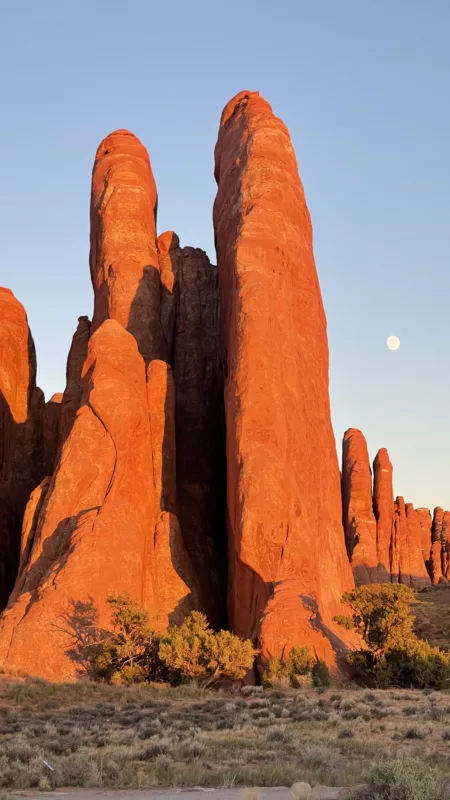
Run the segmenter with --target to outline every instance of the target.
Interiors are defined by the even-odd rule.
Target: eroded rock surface
[[[438,584],[444,582],[445,580],[442,573],[442,547],[441,542],[438,540],[432,544],[429,562],[428,563],[428,570],[432,584]]]
[[[426,568],[422,547],[422,530],[419,517],[414,508],[413,504],[409,503],[405,506],[407,533],[407,543],[409,559],[410,581],[411,588],[419,588],[425,585],[429,585],[431,581]]]
[[[218,270],[210,262],[205,252],[199,248],[179,247],[179,237],[172,231],[168,231],[158,237],[161,281],[161,300],[160,315],[166,359],[172,364],[176,390],[175,428],[177,460],[176,476],[177,512],[186,548],[198,578],[202,606],[215,626],[226,625],[226,553],[225,508],[226,480],[223,387],[219,334],[219,311]]]
[[[172,624],[180,624],[186,615],[200,606],[197,587],[191,561],[186,550],[176,512],[176,448],[175,425],[175,387],[171,367],[163,361],[153,359],[147,368],[147,386],[152,448],[153,478],[155,490],[154,539],[150,551],[146,579],[146,591],[145,604],[150,612],[152,621],[156,629],[162,631]]]
[[[43,418],[43,473],[47,476],[52,474],[54,469],[56,457],[60,443],[60,423],[61,413],[62,393],[56,393],[45,404]]]
[[[443,575],[446,579],[450,579],[450,511],[446,510],[443,515],[442,521],[441,532],[442,556],[442,567]]]
[[[142,605],[144,599],[145,571],[148,550],[153,539],[154,493],[151,459],[151,440],[147,401],[145,366],[134,339],[117,321],[107,320],[90,339],[87,358],[83,372],[83,392],[82,403],[72,428],[60,452],[58,462],[38,518],[28,560],[14,590],[14,597],[0,621],[0,660],[6,668],[22,670],[53,680],[71,679],[76,675],[76,666],[66,653],[72,642],[63,628],[70,627],[71,601],[93,604],[103,624],[110,620],[106,599],[109,593],[126,593]]]
[[[433,542],[436,541],[441,541],[442,537],[442,528],[444,516],[444,509],[440,507],[436,507],[433,514],[432,537]]]
[[[395,556],[395,547],[393,542],[394,528],[394,504],[393,481],[393,468],[387,450],[383,448],[378,451],[373,464],[374,479],[373,490],[373,505],[377,526],[378,575],[378,582],[389,582],[392,573],[398,572],[398,565],[392,569],[392,561]]]
[[[78,324],[77,329],[74,334],[68,356],[66,370],[66,385],[61,403],[60,422],[60,440],[62,444],[65,441],[73,425],[77,411],[80,406],[83,389],[82,372],[87,355],[90,332],[90,319],[86,316],[81,316],[78,320]]]
[[[219,186],[213,211],[219,271],[222,341],[224,353],[228,514],[229,528],[229,609],[231,625],[238,634],[260,640],[264,655],[279,655],[297,639],[299,611],[315,603],[315,622],[306,623],[304,645],[317,636],[324,642],[333,641],[333,653],[327,653],[330,664],[338,647],[352,640],[332,619],[341,611],[340,596],[354,584],[344,545],[339,471],[330,415],[328,388],[328,353],[326,322],[313,255],[311,223],[289,134],[284,124],[273,115],[270,105],[256,92],[241,92],[229,102],[223,111],[215,154],[215,176]],[[320,541],[320,558],[315,557]]]
[[[366,441],[361,431],[353,428],[346,431],[343,440],[342,469],[342,480],[343,522],[347,549],[355,580],[358,585],[376,582],[378,577],[378,564],[376,522],[373,510],[372,493],[372,478]]]
[[[36,360],[34,344],[24,308],[9,289],[0,287],[0,612],[5,605],[13,587],[19,563],[22,518],[30,493],[43,477],[43,443],[42,422],[44,410],[44,399],[41,390],[36,387]]]
[[[158,357],[161,345],[161,337],[159,317],[160,281],[156,239],[157,192],[147,151],[136,136],[126,130],[117,130],[104,139],[97,150],[92,177],[91,210],[91,237],[90,266],[95,300],[91,334],[108,318],[115,319],[135,337],[140,351],[146,361]]]
[[[432,518],[430,510],[427,508],[422,507],[416,509],[416,514],[418,518],[421,531],[421,547],[424,560],[426,563],[428,560],[430,555],[432,542]]]

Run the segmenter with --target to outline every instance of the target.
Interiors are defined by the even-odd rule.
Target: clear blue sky
[[[66,356],[78,315],[92,313],[92,294],[88,268],[90,172],[97,144],[111,130],[127,126],[148,146],[159,191],[159,231],[175,228],[184,245],[202,246],[214,261],[212,210],[214,196],[213,153],[221,110],[228,99],[241,89],[260,90],[291,130],[313,222],[316,257],[329,324],[332,412],[338,448],[345,428],[360,427],[367,436],[371,457],[381,445],[388,448],[395,467],[395,491],[416,505],[450,505],[450,104],[450,3],[446,0],[203,0],[75,0],[2,0],[0,12],[0,283],[11,287],[26,308],[38,351],[39,381],[48,396],[63,388]],[[403,343],[396,354],[387,350],[386,336],[396,333]]]

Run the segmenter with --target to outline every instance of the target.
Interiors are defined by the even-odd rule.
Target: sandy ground
[[[248,789],[205,789],[195,788],[188,790],[171,789],[159,791],[120,790],[112,791],[104,791],[100,789],[60,789],[55,792],[37,792],[33,790],[11,792],[9,796],[13,798],[34,798],[38,800],[50,799],[57,800],[101,800],[173,800],[219,800],[290,800],[297,795],[288,787],[260,788],[254,788]],[[311,791],[310,800],[344,800],[350,796],[351,790],[322,787],[316,787]]]

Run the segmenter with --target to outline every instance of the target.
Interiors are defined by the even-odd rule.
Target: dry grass
[[[38,681],[0,680],[0,790],[45,786],[46,773],[43,758],[55,767],[56,785],[126,788],[202,785],[206,787],[221,786],[290,785],[298,781],[336,785],[358,785],[369,765],[387,758],[417,757],[440,767],[445,775],[450,771],[450,695],[442,692],[342,690],[319,693],[313,690],[271,690],[245,698],[188,686],[175,689],[162,686],[124,688],[82,683],[74,685],[52,685]]]
[[[446,649],[448,648],[450,640],[450,616],[448,612],[450,603],[450,584],[444,584],[424,588],[416,593],[416,602],[411,609],[416,618],[415,627],[416,634],[421,638],[426,639],[433,645]]]

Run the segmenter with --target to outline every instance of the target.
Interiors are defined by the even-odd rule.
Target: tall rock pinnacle
[[[377,527],[377,540],[378,562],[379,567],[378,582],[389,582],[392,570],[392,556],[394,524],[393,468],[386,449],[382,448],[378,451],[373,464],[374,479],[373,496],[373,504]]]
[[[80,406],[83,388],[82,375],[83,367],[87,356],[88,344],[90,333],[90,322],[87,316],[83,316],[78,318],[78,325],[73,337],[67,360],[66,375],[66,385],[61,403],[60,424],[60,440],[62,444],[65,441],[70,431],[75,419],[76,413]]]
[[[220,284],[222,346],[224,353],[228,515],[229,527],[229,611],[231,625],[238,634],[260,640],[263,655],[278,655],[298,642],[313,644],[330,663],[348,635],[332,619],[341,611],[340,596],[354,584],[344,545],[338,462],[331,423],[328,389],[328,349],[325,317],[313,254],[311,222],[288,130],[259,93],[244,91],[232,99],[223,110],[215,153],[215,176],[219,187],[213,209]]]
[[[34,345],[24,308],[9,289],[0,287],[0,612],[5,606],[13,586],[19,563],[22,519],[30,493],[43,477],[43,431],[44,399],[41,390],[36,387],[36,359]]]
[[[420,523],[420,519],[412,504],[408,503],[405,507],[407,528],[407,544],[409,552],[410,585],[414,588],[418,588],[431,583],[426,566],[422,546],[422,529]],[[425,556],[428,559],[429,552]]]
[[[147,151],[136,136],[125,130],[118,130],[106,137],[98,148],[92,173],[90,266],[95,298],[91,335],[108,317],[114,319],[135,336],[140,351],[146,361],[158,356],[161,345],[160,339],[159,310],[160,285],[158,259],[156,247],[156,223],[157,193]]]
[[[355,579],[356,584],[376,582],[378,577],[378,566],[376,522],[373,510],[372,493],[372,478],[366,441],[361,431],[353,428],[346,431],[343,440],[342,469],[342,485],[343,519],[347,550]]]

